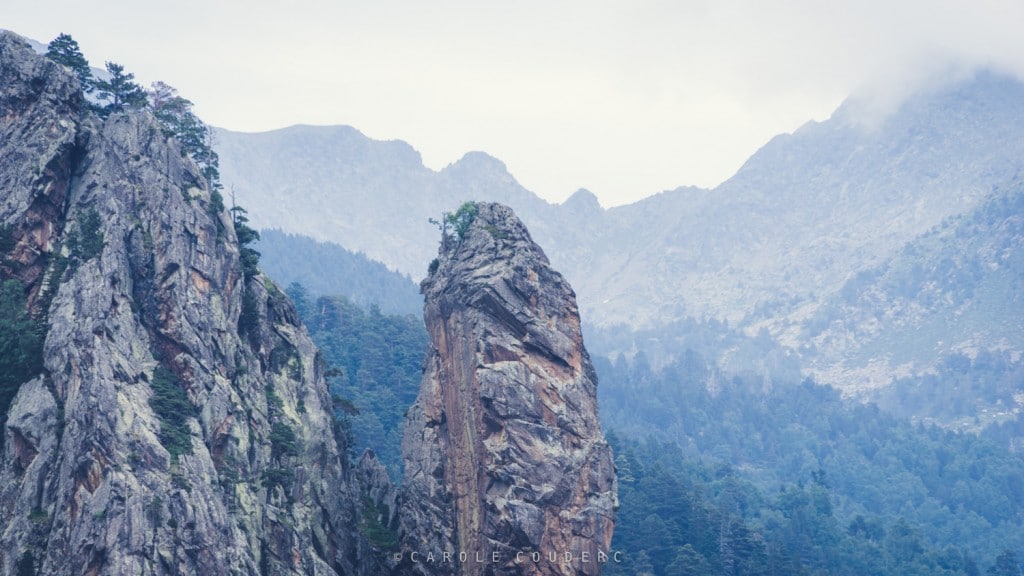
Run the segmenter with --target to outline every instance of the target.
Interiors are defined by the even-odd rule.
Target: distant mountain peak
[[[568,206],[572,205],[593,206],[600,207],[600,203],[596,195],[592,192],[584,188],[580,188],[569,197],[562,205]]]
[[[596,195],[587,189],[581,188],[571,195],[561,206],[574,214],[582,215],[593,214],[598,214],[604,211]]]
[[[332,162],[339,166],[364,164],[368,162],[386,160],[397,162],[410,169],[423,169],[421,154],[410,144],[402,140],[374,140],[356,128],[348,125],[326,125],[295,124],[290,126],[263,132],[252,132],[234,131],[222,128],[215,128],[218,146],[227,149],[227,170],[231,171],[230,162],[234,154],[258,153],[263,146],[269,146],[285,157],[291,157],[308,164],[310,160],[308,152],[312,149],[330,151]],[[248,140],[245,150],[234,151],[230,148],[244,141]]]
[[[511,176],[504,162],[482,151],[469,151],[462,158],[446,167],[443,172],[454,171],[474,171],[493,174],[497,173]]]

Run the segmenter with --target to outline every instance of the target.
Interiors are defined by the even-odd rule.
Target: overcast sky
[[[949,69],[983,65],[1024,76],[1024,2],[1013,0],[704,1],[700,0],[563,1],[419,0],[191,0],[163,1],[3,0],[0,4],[0,26],[45,43],[61,32],[71,33],[95,67],[113,59],[146,84],[158,79],[177,87],[206,122],[233,130],[262,131],[297,124],[350,124],[375,139],[403,139],[420,151],[427,165],[437,170],[475,149],[500,158],[524,186],[551,201],[561,201],[581,186],[592,190],[606,207],[624,203],[683,185],[715,186],[735,172],[746,158],[775,134],[793,131],[808,120],[824,120],[852,92],[890,105],[924,78]]]

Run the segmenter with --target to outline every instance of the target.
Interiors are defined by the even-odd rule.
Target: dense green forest
[[[623,552],[620,564],[608,563],[605,573],[611,575],[825,575],[1020,575],[1018,554],[1008,549],[981,560],[957,544],[940,547],[928,543],[926,527],[917,526],[903,518],[888,519],[870,514],[858,514],[849,519],[842,518],[833,505],[840,489],[824,469],[813,471],[809,477],[769,492],[761,491],[728,463],[711,468],[688,456],[672,442],[626,440],[609,433],[616,455],[620,484],[620,508],[612,549]]]
[[[1024,551],[1024,459],[1011,449],[1013,433],[1021,429],[1021,418],[986,429],[985,434],[960,433],[895,417],[874,405],[845,401],[834,389],[807,381],[791,383],[753,374],[729,375],[711,366],[698,353],[691,352],[655,372],[641,353],[633,361],[596,359],[602,422],[624,438],[641,439],[674,448],[678,458],[698,467],[733,470],[763,494],[780,493],[774,498],[757,497],[771,509],[788,490],[819,484],[828,496],[828,516],[839,526],[847,526],[860,516],[887,532],[903,525],[915,532],[923,549],[945,550],[952,545],[976,559],[992,559],[1005,550]],[[753,508],[748,520],[762,514]],[[680,464],[673,467],[663,463],[663,468],[681,470]],[[808,556],[800,552],[797,557],[808,563]]]
[[[400,480],[401,461],[400,444],[405,410],[413,403],[418,392],[427,339],[421,316],[405,315],[385,315],[375,305],[366,310],[342,296],[313,298],[303,285],[294,282],[286,289],[329,368],[329,382],[332,395],[336,396],[338,416],[350,426],[351,437],[348,445],[358,452],[370,447],[387,467],[393,480]]]
[[[766,372],[725,372],[693,350],[663,350],[658,370],[641,353],[629,361],[595,356],[602,421],[616,450],[621,504],[613,548],[623,552],[621,565],[608,564],[608,574],[1013,574],[1024,549],[1024,459],[1009,449],[1024,436],[1024,418],[986,427],[983,433],[961,433],[901,418],[873,404],[850,403],[826,385],[768,377]],[[313,297],[299,284],[287,289],[332,370],[331,386],[350,425],[356,451],[370,446],[398,478],[402,416],[417,394],[427,337],[419,317],[385,315],[373,306],[368,311],[342,297]],[[700,323],[676,327],[676,337],[661,340],[714,349],[735,339],[724,325],[717,332]],[[800,373],[780,357],[775,362],[776,373]],[[965,377],[963,364],[935,377]],[[747,343],[753,359],[757,342]]]

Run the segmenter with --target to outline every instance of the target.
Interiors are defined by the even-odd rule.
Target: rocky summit
[[[575,294],[509,207],[497,204],[466,204],[452,218],[454,232],[444,233],[440,253],[420,287],[425,295],[425,319],[430,341],[419,398],[408,413],[402,449],[406,474],[401,492],[399,572],[407,574],[599,574],[607,559],[617,509],[617,486],[612,453],[599,427],[596,398],[596,376],[582,341]]]
[[[41,353],[21,363],[34,374],[6,396],[0,481],[0,571],[5,574],[164,575],[381,574],[372,546],[357,528],[364,514],[357,478],[379,476],[371,459],[354,470],[337,435],[322,361],[284,294],[259,272],[245,272],[231,216],[213,197],[199,170],[145,109],[114,112],[104,120],[89,111],[73,73],[40,56],[15,34],[0,33],[0,271],[5,293],[24,304],[4,307],[15,320],[28,313],[40,329],[24,332],[26,342],[42,333]],[[5,327],[22,326],[5,317]]]

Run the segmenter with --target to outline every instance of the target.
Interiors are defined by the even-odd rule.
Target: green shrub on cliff
[[[464,238],[468,231],[478,212],[478,208],[475,202],[467,201],[462,204],[455,213],[446,214],[445,219],[447,223],[451,225],[453,229],[460,241]]]
[[[42,369],[42,333],[40,324],[27,313],[25,293],[19,281],[11,279],[0,284],[0,427],[5,422],[10,405],[22,384],[36,376]]]
[[[192,453],[191,431],[188,425],[188,419],[195,415],[195,408],[189,400],[185,391],[179,384],[175,375],[169,369],[159,365],[154,371],[150,386],[153,392],[149,400],[149,404],[156,414],[161,424],[159,436],[161,443],[168,451],[175,463],[180,455]]]
[[[105,243],[105,238],[102,228],[102,218],[95,207],[91,207],[82,214],[79,222],[78,229],[69,235],[68,242],[71,253],[83,263],[101,254]]]

